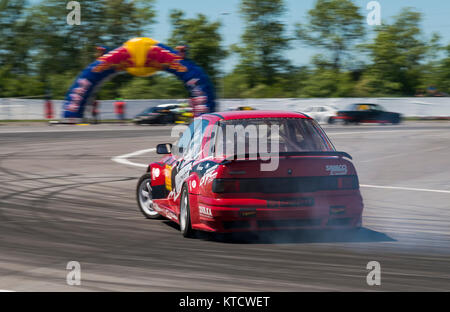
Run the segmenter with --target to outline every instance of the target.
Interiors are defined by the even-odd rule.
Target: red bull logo
[[[111,68],[124,69],[128,67],[133,66],[133,64],[130,58],[130,55],[126,48],[122,47],[114,50],[98,58],[100,62],[97,66],[94,67],[92,71],[97,73],[105,71],[111,69]]]

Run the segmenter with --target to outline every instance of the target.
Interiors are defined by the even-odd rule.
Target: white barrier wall
[[[218,100],[218,110],[226,110],[230,108],[241,106],[251,106],[258,109],[279,110],[291,110],[300,111],[305,108],[312,105],[333,105],[341,109],[352,103],[373,103],[382,105],[386,110],[403,114],[406,117],[450,117],[450,97],[442,98],[434,98],[426,97],[424,98],[415,97],[411,98],[310,98],[306,99],[300,98],[272,99],[230,99]],[[2,98],[0,101],[0,120],[22,120],[45,119],[45,113],[44,100],[37,100],[10,98]],[[155,106],[160,104],[177,103],[187,101],[178,99],[170,100],[150,99],[148,100],[126,100],[126,117],[131,118],[148,107]],[[100,101],[100,115],[101,119],[115,119],[113,103],[113,100]],[[53,100],[55,119],[61,118],[61,112],[62,100]],[[89,107],[86,114],[89,117]]]

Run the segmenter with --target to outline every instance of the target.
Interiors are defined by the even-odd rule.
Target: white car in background
[[[334,123],[334,119],[337,115],[338,108],[334,106],[324,106],[326,105],[321,106],[317,105],[318,106],[310,106],[300,112],[305,113],[309,116],[314,119],[319,123],[323,123],[322,124],[326,123],[330,124]]]

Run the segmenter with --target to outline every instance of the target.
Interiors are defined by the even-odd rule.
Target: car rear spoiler
[[[277,156],[330,156],[345,157],[352,160],[352,156],[345,152],[335,151],[310,151],[308,152],[281,152],[277,153]],[[269,157],[273,157],[274,155],[270,153],[266,153],[262,154],[258,153],[258,155],[251,154],[239,155],[232,155],[223,160],[222,164],[232,161],[244,161],[251,157],[253,158],[258,157],[256,158]]]

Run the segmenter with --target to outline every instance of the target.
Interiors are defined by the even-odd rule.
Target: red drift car
[[[146,174],[141,177],[137,186],[137,198],[140,209],[147,218],[165,217],[179,224],[182,233],[186,238],[196,230],[222,233],[227,232],[306,228],[315,229],[344,229],[361,227],[363,206],[357,174],[348,154],[344,152],[337,152],[320,126],[312,119],[300,113],[272,111],[241,111],[205,114],[198,118],[183,132],[175,145],[161,143],[157,147],[157,153],[166,155],[161,161],[150,164]]]

